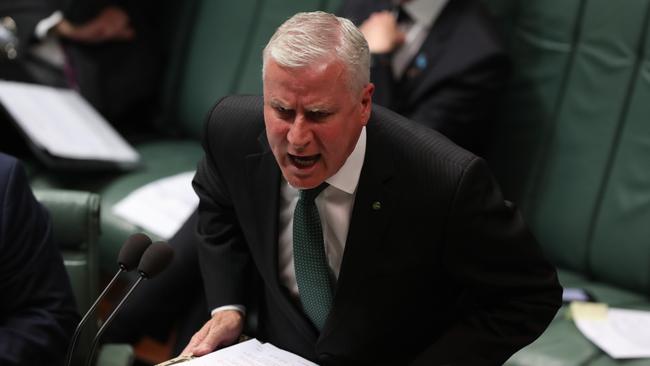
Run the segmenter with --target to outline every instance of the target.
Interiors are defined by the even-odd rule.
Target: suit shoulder
[[[364,0],[347,0],[343,1],[338,11],[338,15],[347,18],[352,21],[355,25],[360,26],[362,22],[366,20],[373,12],[377,11],[383,7],[389,6],[382,1]]]
[[[387,109],[377,106],[373,106],[373,117],[371,121],[377,125],[384,142],[393,155],[397,165],[406,166],[413,164],[424,166],[433,166],[444,169],[448,174],[457,171],[460,175],[473,161],[478,160],[477,156],[455,144],[445,136],[436,131],[407,119]]]
[[[263,101],[261,96],[229,96],[223,98],[217,102],[211,110],[205,123],[203,140],[205,148],[217,151],[230,150],[234,149],[247,152],[257,146],[257,139],[264,129],[263,114]]]
[[[6,196],[10,186],[14,185],[16,180],[25,180],[25,184],[27,184],[25,174],[18,160],[11,156],[1,153],[0,154],[0,202],[4,203],[6,199],[11,198]]]
[[[36,201],[30,187],[26,172],[19,160],[13,157],[0,153],[0,246],[8,245],[5,238],[9,230],[18,229],[14,223],[17,222],[24,224],[23,219],[35,215],[42,210],[42,206]],[[32,230],[39,230],[37,226],[25,225]]]
[[[18,160],[14,157],[0,152],[0,173],[3,177],[9,171],[13,170],[18,163]]]
[[[471,49],[475,52],[479,51],[484,54],[505,54],[503,43],[501,37],[498,32],[494,20],[489,12],[482,3],[473,1],[469,1],[459,5],[458,21],[454,32],[455,44],[472,44]]]

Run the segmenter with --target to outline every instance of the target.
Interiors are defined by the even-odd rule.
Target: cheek
[[[333,133],[327,132],[329,133],[321,133],[316,136],[317,142],[320,148],[325,151],[331,154],[336,152],[340,150],[341,142],[341,137],[340,133]]]
[[[278,121],[271,118],[266,120],[266,130],[267,138],[272,146],[275,146],[281,144],[286,141],[286,137],[288,130],[287,124]]]
[[[338,164],[344,162],[351,153],[356,145],[357,139],[362,126],[348,123],[349,119],[344,119],[335,127],[329,128],[321,132],[319,142],[322,147],[322,149],[326,151],[327,157],[330,163]]]
[[[316,143],[319,147],[319,149],[323,154],[327,160],[338,160],[338,155],[345,154],[346,146],[345,138],[347,131],[344,131],[339,128],[325,128],[313,134]]]

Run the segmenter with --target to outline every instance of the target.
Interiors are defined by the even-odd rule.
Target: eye
[[[331,113],[326,111],[308,111],[307,113],[306,111],[306,116],[309,120],[316,121],[322,121],[324,120],[331,115]]]
[[[291,119],[293,116],[293,110],[287,109],[281,106],[273,106],[274,109],[279,118],[284,119]]]

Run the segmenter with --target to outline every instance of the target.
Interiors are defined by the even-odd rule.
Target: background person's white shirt
[[[448,2],[448,0],[413,0],[400,5],[404,11],[412,20],[411,24],[398,25],[405,34],[405,41],[395,52],[392,59],[392,68],[395,79],[400,79],[407,67],[419,51],[430,32],[432,26]]]

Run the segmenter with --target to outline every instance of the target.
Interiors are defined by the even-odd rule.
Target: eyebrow
[[[276,107],[281,107],[286,109],[286,108],[285,104],[279,101],[274,99],[275,100],[270,100],[269,103],[270,106],[275,108]]]
[[[324,113],[328,114],[333,112],[335,108],[321,105],[317,105],[313,106],[304,108],[307,113]],[[294,109],[285,105],[287,104],[275,99],[269,100],[269,105],[274,108],[280,107],[288,110],[292,110]]]
[[[310,113],[332,113],[332,108],[323,106],[314,106],[310,108],[305,108],[306,111]]]

